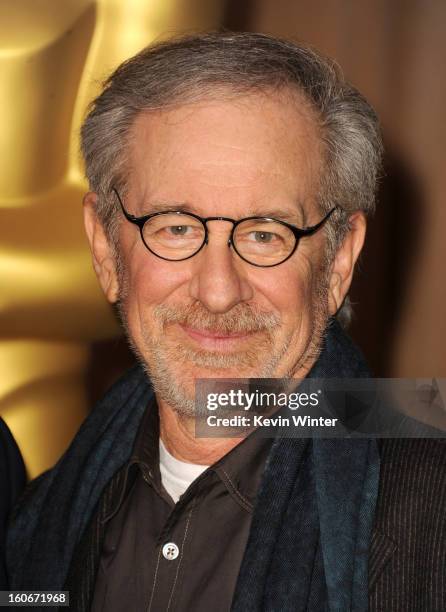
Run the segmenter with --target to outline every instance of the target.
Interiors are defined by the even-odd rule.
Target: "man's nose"
[[[252,296],[252,288],[244,274],[244,266],[249,265],[239,258],[233,249],[228,243],[228,232],[211,230],[209,233],[208,242],[198,254],[193,258],[195,266],[190,284],[190,296],[198,300],[212,313],[223,313],[228,311],[237,304],[243,301],[248,301]]]

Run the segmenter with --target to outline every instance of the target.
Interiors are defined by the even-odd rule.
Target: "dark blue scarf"
[[[259,491],[250,534],[234,596],[233,611],[240,612],[263,610],[320,612],[324,610],[362,612],[367,609],[368,591],[367,568],[369,547],[379,480],[379,458],[376,443],[372,440],[302,440],[277,438],[273,443]],[[44,474],[31,484],[15,515],[8,537],[7,563],[12,589],[63,589],[76,545],[87,526],[104,488],[113,476],[129,459],[138,427],[152,392],[141,368],[134,368],[114,386],[86,420],[68,450],[52,470]],[[309,376],[320,378],[329,377],[350,378],[369,375],[362,356],[336,322],[332,321],[327,330],[323,351]]]

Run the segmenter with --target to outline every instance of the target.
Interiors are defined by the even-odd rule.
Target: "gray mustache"
[[[221,314],[214,314],[204,309],[202,305],[176,306],[158,305],[154,310],[154,315],[164,327],[169,324],[176,323],[193,328],[215,332],[226,333],[232,333],[253,332],[267,330],[271,330],[279,325],[281,321],[279,316],[274,313],[267,313],[258,311],[247,305],[238,305],[233,308],[229,312]]]

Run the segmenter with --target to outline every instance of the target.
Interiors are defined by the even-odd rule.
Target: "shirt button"
[[[179,553],[179,549],[177,545],[173,542],[169,542],[164,545],[162,549],[162,553],[165,559],[170,560],[174,560],[178,557]]]

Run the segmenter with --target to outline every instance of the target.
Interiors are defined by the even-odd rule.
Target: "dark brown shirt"
[[[140,427],[131,459],[125,469],[125,476],[118,501],[105,520],[106,532],[96,582],[92,608],[93,612],[166,611],[222,612],[230,609],[238,573],[248,537],[255,497],[272,441],[251,435],[221,459],[203,472],[189,487],[175,504],[162,485],[159,466],[159,423],[157,407],[155,401],[148,409]]]

